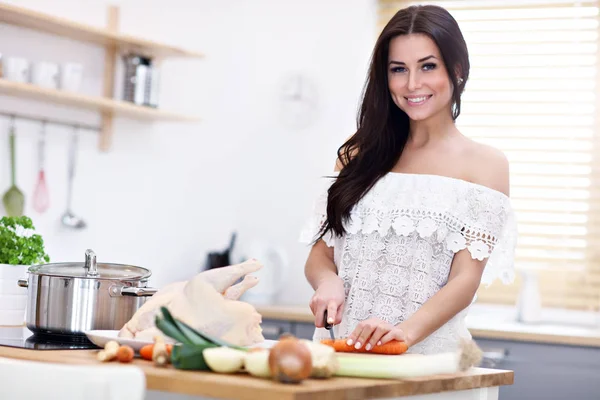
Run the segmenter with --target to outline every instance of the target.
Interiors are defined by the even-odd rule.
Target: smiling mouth
[[[405,98],[407,101],[409,105],[421,105],[425,103],[426,101],[432,97],[432,95],[426,95],[424,96],[407,98],[406,96]]]

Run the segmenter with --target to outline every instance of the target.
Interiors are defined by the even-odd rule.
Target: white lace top
[[[338,238],[329,232],[323,238],[328,246],[334,246],[334,262],[344,283],[346,300],[341,324],[334,326],[334,335],[340,338],[349,336],[359,322],[373,316],[395,325],[407,319],[446,284],[454,254],[463,249],[469,251],[473,259],[483,260],[489,256],[481,282],[488,285],[497,278],[508,284],[514,280],[513,261],[517,235],[516,224],[509,198],[501,192],[459,179],[435,175],[387,173],[351,210],[351,220],[345,225],[347,234]],[[469,310],[465,309],[427,338],[410,348],[408,352],[428,354],[451,350],[457,347],[461,337],[471,338],[463,320]],[[315,238],[326,217],[327,193],[325,189],[316,202],[314,211],[303,230],[299,240],[308,244]],[[314,340],[329,338],[329,333],[323,328],[315,328]]]

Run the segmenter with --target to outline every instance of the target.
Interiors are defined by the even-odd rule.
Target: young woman
[[[306,278],[316,291],[309,304],[315,316],[315,340],[330,338],[324,327],[325,311],[337,338],[346,338],[349,344],[368,350],[394,339],[406,341],[410,352],[428,354],[456,349],[461,338],[471,338],[463,320],[481,283],[489,283],[499,276],[506,284],[513,279],[513,258],[516,239],[516,227],[509,197],[509,166],[506,158],[499,150],[470,140],[457,129],[455,122],[460,113],[461,96],[469,76],[468,50],[457,22],[444,8],[428,5],[403,8],[385,26],[374,48],[356,131],[339,149],[333,181],[319,202],[302,239],[312,245],[305,267]]]

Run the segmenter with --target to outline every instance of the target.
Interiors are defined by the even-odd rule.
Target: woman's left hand
[[[363,346],[365,346],[365,350],[369,351],[376,345],[381,345],[393,340],[406,341],[406,333],[400,328],[377,318],[370,318],[359,323],[348,339],[347,344],[352,345],[357,349],[359,349]]]

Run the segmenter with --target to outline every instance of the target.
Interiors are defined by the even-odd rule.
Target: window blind
[[[519,237],[516,254],[516,270],[536,271],[543,306],[590,310],[598,310],[600,305],[600,145],[598,130],[598,65],[599,1],[476,0],[416,2],[396,0],[378,0],[378,30],[382,28],[398,10],[413,4],[437,4],[447,9],[459,23],[468,46],[471,65],[470,77],[464,93],[460,116],[456,123],[461,132],[477,141],[495,146],[505,153],[510,163],[511,197],[517,218]],[[518,273],[515,285],[507,286],[497,283],[488,288],[480,288],[478,298],[480,302],[515,304],[522,281]]]

